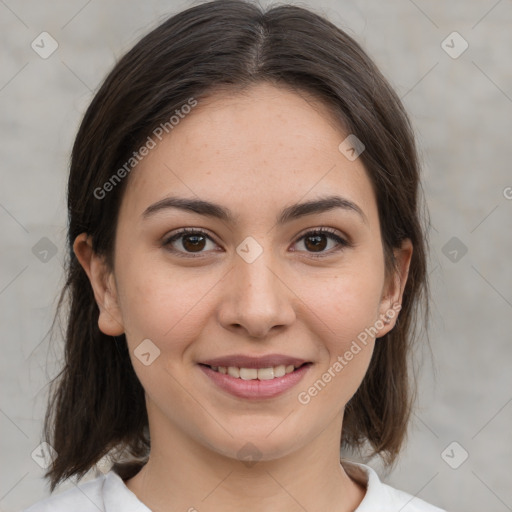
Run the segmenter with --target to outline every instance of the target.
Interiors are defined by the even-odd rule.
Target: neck
[[[132,478],[126,482],[127,487],[154,512],[190,511],[212,512],[221,510],[225,512],[253,511],[310,512],[328,510],[338,512],[354,511],[364,497],[365,489],[350,478],[340,464],[339,447],[342,418],[336,417],[310,444],[277,459],[246,462],[224,456],[191,438],[186,432],[174,428],[171,435],[167,429],[150,425],[151,437],[151,452],[147,464]]]

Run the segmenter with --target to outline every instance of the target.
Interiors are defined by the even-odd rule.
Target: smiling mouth
[[[228,375],[234,379],[247,380],[271,380],[282,377],[295,371],[304,366],[313,364],[308,362],[300,365],[281,365],[263,368],[248,368],[232,366],[212,366],[200,363],[201,366],[205,366],[218,373]]]

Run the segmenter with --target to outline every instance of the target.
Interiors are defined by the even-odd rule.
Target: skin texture
[[[400,271],[386,280],[376,198],[361,160],[349,161],[337,148],[347,135],[333,121],[325,107],[304,94],[267,84],[256,84],[241,94],[216,94],[203,101],[132,170],[121,206],[116,236],[114,266],[111,272],[93,252],[86,233],[77,237],[73,249],[89,277],[100,309],[99,328],[113,337],[125,332],[135,370],[145,390],[152,446],[148,464],[126,484],[152,510],[250,511],[354,511],[363,498],[365,489],[350,478],[340,464],[339,449],[344,407],[362,381],[377,340],[372,339],[306,406],[297,401],[298,392],[305,391],[347,351],[359,333],[376,324],[402,297],[413,247],[408,240],[395,253]],[[256,356],[275,353],[299,357],[313,363],[300,383],[277,398],[252,401],[231,396],[214,385],[199,368],[198,361],[236,353]],[[144,220],[142,214],[146,208],[169,195],[208,200],[229,208],[238,217],[235,224],[175,209],[163,210]],[[337,209],[302,217],[279,227],[275,220],[284,207],[335,193],[359,205],[366,219],[351,210]],[[204,229],[210,237],[198,249],[200,257],[181,257],[170,248],[185,254],[198,254],[186,236],[165,247],[164,241],[183,227]],[[321,227],[331,228],[353,245],[339,249],[338,243],[325,236],[323,248],[317,249],[302,236]],[[143,339],[149,339],[160,349],[160,355],[147,367],[133,353]],[[235,250],[250,235],[264,251],[249,264]],[[259,461],[250,465],[238,460],[238,451],[251,442],[259,451]],[[397,314],[377,332],[376,339],[393,328]]]

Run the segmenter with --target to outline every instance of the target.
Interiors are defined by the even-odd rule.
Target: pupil
[[[313,247],[315,249],[319,249],[321,250],[325,248],[325,236],[323,235],[314,235],[306,238],[306,246],[308,246],[308,240],[315,240],[315,244],[314,242]],[[322,243],[321,239],[322,238],[324,243]]]
[[[183,244],[186,250],[187,249],[202,249],[204,246],[204,239],[205,237],[201,235],[188,235],[188,236],[184,238]],[[199,245],[202,243],[197,241],[201,239],[202,239],[203,245]],[[189,242],[187,241],[192,240],[190,248],[188,243]]]

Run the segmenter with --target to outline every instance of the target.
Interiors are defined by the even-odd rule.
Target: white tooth
[[[233,377],[245,380],[253,380],[257,379],[262,380],[270,380],[274,378],[278,378],[294,371],[296,366],[292,365],[277,365],[279,366],[258,369],[252,368],[226,367],[218,366],[220,367],[211,367],[216,371],[223,374],[227,374]]]
[[[275,368],[271,367],[270,368],[266,368],[258,369],[257,372],[257,376],[259,380],[270,380],[274,378],[274,369]]]
[[[240,377],[240,369],[237,367],[228,367],[227,370],[227,374],[233,377],[238,378]]]
[[[218,369],[218,368],[219,367],[215,366],[210,367],[215,371],[219,370]]]
[[[274,377],[281,377],[285,375],[286,373],[286,369],[285,365],[281,365],[274,367]]]
[[[240,378],[244,380],[253,380],[258,378],[258,369],[254,368],[240,368],[239,375],[240,373]]]

